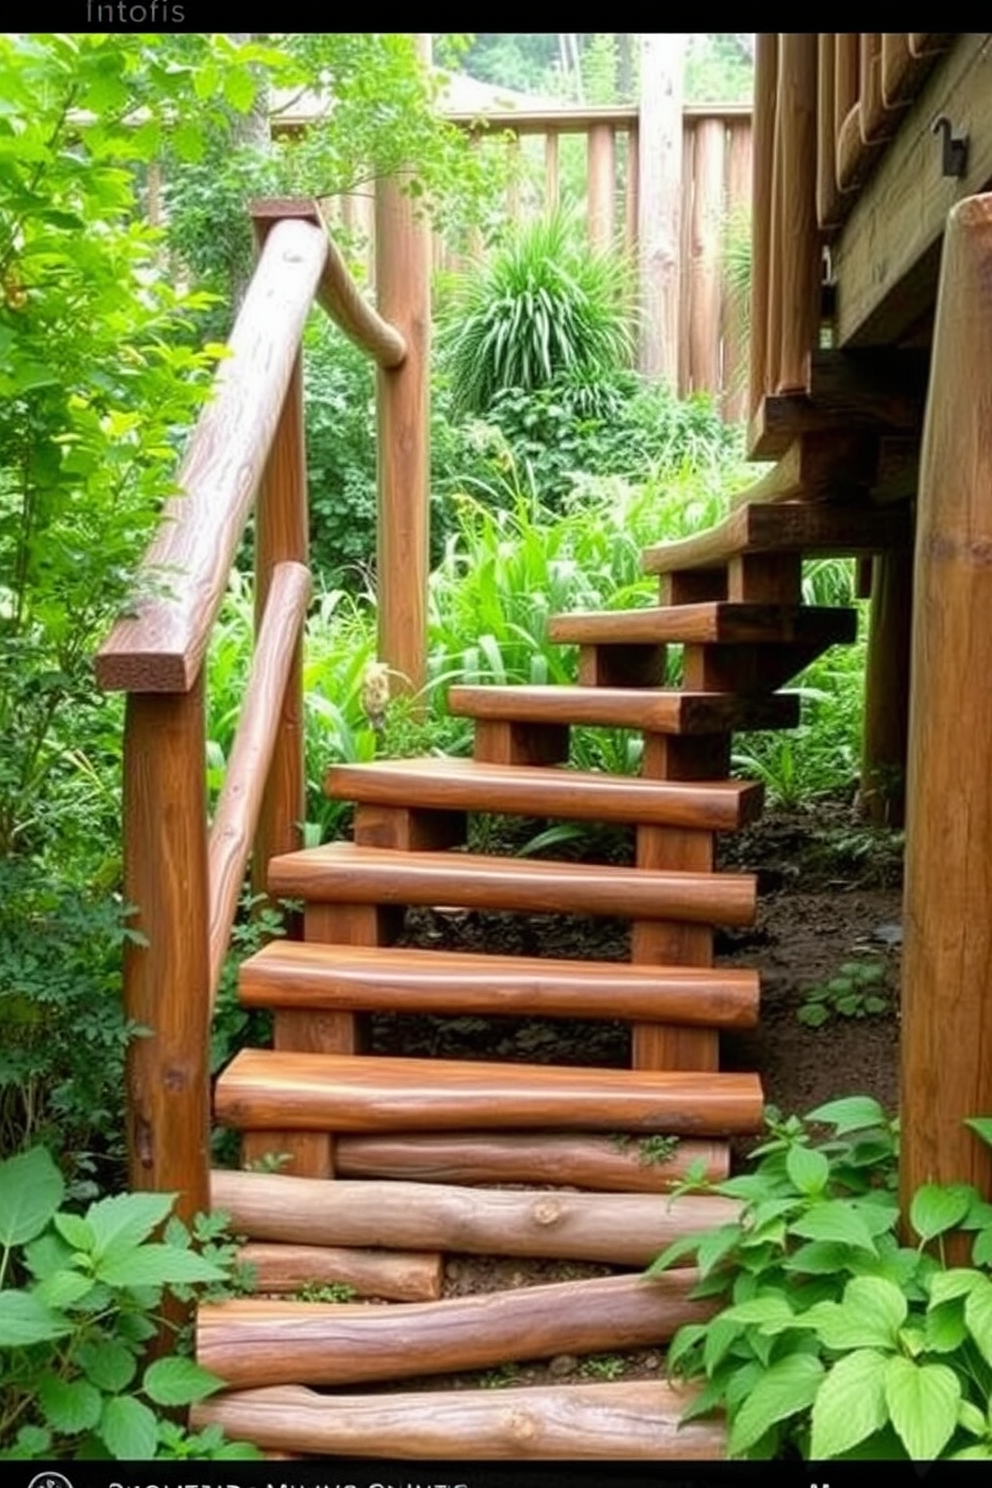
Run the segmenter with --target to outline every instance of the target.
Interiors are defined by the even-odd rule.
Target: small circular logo
[[[58,1471],[44,1471],[35,1475],[28,1484],[28,1488],[74,1488],[69,1479]]]

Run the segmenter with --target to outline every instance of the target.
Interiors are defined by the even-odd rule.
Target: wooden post
[[[147,944],[126,943],[124,954],[124,1003],[127,1019],[151,1032],[130,1042],[127,1055],[129,1181],[132,1189],[178,1193],[177,1211],[184,1221],[209,1208],[209,1032],[210,992],[203,673],[186,694],[134,693],[128,696],[124,740],[124,891],[126,903],[137,907],[133,926]]]
[[[638,219],[639,279],[642,326],[639,365],[644,374],[666,381],[674,390],[678,377],[679,293],[679,261],[682,149],[682,74],[685,38],[682,34],[650,33],[641,35],[642,96],[640,105]]]
[[[752,253],[750,307],[750,349],[749,404],[752,415],[768,389],[768,361],[769,283],[771,266],[773,179],[777,77],[777,55],[778,37],[776,33],[758,33],[756,43],[753,133],[752,219]]]
[[[992,632],[987,621],[992,609],[992,436],[992,295],[992,196],[965,198],[950,211],[944,243],[921,464],[916,550],[909,750],[902,1035],[902,1118],[901,1185],[904,1214],[916,1186],[926,1182],[971,1182],[987,1195],[992,1189],[992,1151],[963,1125],[965,1118],[992,1114],[992,792],[988,768],[992,752]]]
[[[613,127],[607,123],[597,123],[590,127],[587,136],[587,203],[589,244],[595,250],[605,250],[612,247],[615,173],[615,139]]]
[[[545,192],[545,202],[547,211],[552,212],[558,207],[560,190],[559,185],[559,135],[557,131],[549,128],[544,138]]]
[[[745,419],[748,409],[746,380],[750,315],[739,283],[731,287],[727,282],[725,269],[722,291],[722,331],[723,353],[722,376],[722,415],[728,422]],[[730,122],[728,150],[725,231],[743,232],[745,223],[749,221],[752,189],[752,126],[750,120],[739,119]]]
[[[782,171],[780,202],[782,238],[781,269],[782,323],[777,385],[777,392],[805,391],[808,357],[819,341],[820,256],[816,212],[816,147],[817,37],[815,33],[781,33],[780,40],[779,91]]]
[[[429,551],[429,392],[431,235],[429,224],[417,215],[414,201],[403,192],[397,179],[380,181],[377,188],[376,236],[378,312],[404,335],[408,353],[399,368],[378,370],[378,512],[377,571],[379,656],[391,669],[393,690],[417,694],[426,679],[426,612]]]
[[[876,555],[872,565],[871,610],[865,680],[865,710],[860,794],[862,809],[873,824],[902,827],[905,808],[905,778],[909,698],[910,640],[912,621],[912,556],[908,550],[899,549]]]
[[[689,328],[690,382],[692,391],[705,391],[715,395],[720,391],[721,246],[724,214],[724,158],[725,126],[721,118],[699,120],[695,132],[694,184],[691,220],[691,311]]]

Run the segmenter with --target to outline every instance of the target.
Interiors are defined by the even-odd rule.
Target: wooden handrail
[[[333,239],[328,238],[328,251],[324,269],[317,287],[317,300],[346,336],[384,369],[398,368],[405,361],[408,350],[406,340],[399,330],[380,316],[362,295]]]
[[[96,658],[96,677],[103,689],[136,692],[188,692],[200,671],[213,622],[222,602],[229,573],[263,469],[296,358],[303,327],[327,258],[327,234],[307,222],[287,220],[277,223],[269,235],[228,345],[230,354],[217,372],[215,396],[201,414],[178,478],[182,494],[167,502],[162,525],[142,565],[143,579],[161,592],[137,604],[137,614],[120,619]]]
[[[274,570],[235,738],[208,840],[210,997],[214,1001],[252,845],[281,720],[280,707],[312,589],[309,569],[298,563],[280,563]]]

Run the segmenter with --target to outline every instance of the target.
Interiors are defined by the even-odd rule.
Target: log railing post
[[[607,250],[613,245],[613,222],[615,187],[615,138],[613,126],[607,122],[590,125],[587,134],[587,189],[588,235],[590,246],[595,250]]]
[[[962,1124],[966,1118],[992,1114],[992,797],[988,767],[992,754],[992,628],[987,621],[992,609],[992,317],[992,195],[965,199],[950,212],[944,243],[921,462],[915,565],[915,596],[912,649],[901,1049],[901,1185],[904,1214],[918,1184],[972,1182],[987,1194],[992,1190],[992,1151]]]
[[[782,312],[775,392],[805,391],[809,354],[818,344],[820,280],[820,248],[816,214],[816,115],[818,42],[816,33],[781,33],[779,40],[780,53],[778,77],[781,175],[779,202],[781,237],[781,288]]]
[[[769,297],[774,228],[773,217],[773,180],[775,148],[778,37],[776,33],[758,33],[756,43],[753,131],[752,219],[752,254],[750,304],[750,348],[749,403],[752,416],[769,387]]]
[[[210,992],[203,672],[187,693],[133,693],[128,696],[124,743],[124,891],[127,904],[135,907],[134,929],[142,940],[126,944],[124,959],[124,1003],[127,1020],[148,1032],[128,1043],[127,1062],[129,1180],[133,1189],[178,1193],[177,1211],[184,1220],[209,1209],[209,1038]]]

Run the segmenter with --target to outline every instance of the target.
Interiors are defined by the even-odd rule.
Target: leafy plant
[[[626,1361],[621,1357],[615,1354],[594,1355],[583,1360],[579,1367],[579,1372],[583,1377],[599,1380],[608,1381],[617,1379],[623,1376],[626,1370]]]
[[[296,1295],[300,1301],[336,1304],[350,1303],[356,1298],[357,1292],[351,1284],[341,1282],[321,1283],[310,1282],[301,1287]]]
[[[189,1297],[191,1288],[225,1286],[231,1275],[228,1250],[216,1248],[216,1224],[204,1231],[214,1247],[214,1259],[202,1252],[176,1218],[170,1220],[161,1241],[152,1238],[171,1214],[173,1195],[123,1194],[93,1202],[82,1215],[62,1210],[64,1181],[45,1148],[38,1147],[0,1164],[0,1457],[15,1459],[91,1455],[136,1459],[163,1456],[257,1456],[255,1449],[243,1443],[226,1443],[215,1433],[191,1438],[164,1414],[202,1399],[221,1387],[223,1382],[178,1352],[146,1361],[147,1346],[161,1327],[159,1308],[166,1293]]]
[[[688,1254],[695,1254],[701,1277],[695,1295],[721,1299],[722,1305],[709,1321],[681,1327],[671,1344],[668,1367],[680,1377],[702,1380],[702,1390],[683,1415],[686,1419],[725,1409],[732,1457],[770,1457],[793,1450],[817,1458],[864,1456],[992,1458],[992,1206],[969,1184],[926,1184],[916,1192],[906,1218],[919,1243],[902,1246],[897,1235],[897,1128],[872,1098],[852,1097],[821,1106],[804,1119],[769,1116],[769,1139],[754,1153],[755,1170],[714,1185],[692,1179],[683,1184],[740,1200],[738,1218],[668,1247],[649,1270],[657,1275]],[[944,1239],[954,1230],[972,1234],[971,1266],[947,1265]],[[982,1118],[968,1123],[983,1140],[992,1143],[992,1121]],[[815,1137],[822,1126],[833,1132],[825,1141]]]
[[[825,1025],[833,1015],[859,1019],[884,1014],[890,1010],[890,1002],[884,987],[886,971],[880,960],[866,961],[847,961],[840,966],[836,975],[804,992],[801,1006],[797,1011],[797,1019],[807,1026],[815,1028]]]

